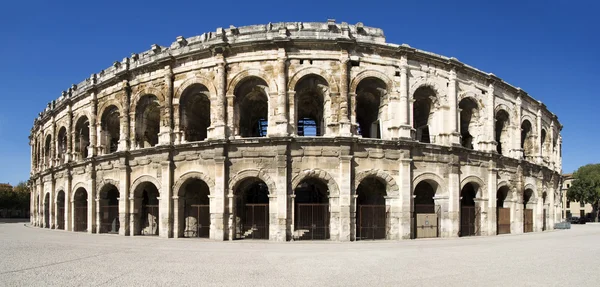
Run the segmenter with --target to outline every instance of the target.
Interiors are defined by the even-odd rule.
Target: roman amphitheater
[[[323,23],[277,23],[222,29],[189,38],[178,37],[170,46],[151,45],[151,50],[128,57],[72,86],[43,110],[34,122],[30,138],[31,152],[32,224],[39,227],[89,233],[109,233],[127,236],[200,237],[214,240],[263,239],[274,241],[315,240],[353,241],[371,239],[392,240],[437,237],[481,236],[549,230],[560,219],[561,125],[554,113],[521,89],[454,59],[402,45],[386,43],[382,29],[331,21]]]

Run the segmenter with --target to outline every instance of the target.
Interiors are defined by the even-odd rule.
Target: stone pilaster
[[[357,106],[353,105],[349,105],[348,91],[349,87],[349,69],[348,64],[350,60],[349,58],[348,51],[343,49],[340,58],[339,64],[340,76],[339,115],[338,119],[339,121],[339,135],[349,137],[353,135],[351,131],[352,127],[350,119],[349,110],[355,110]]]
[[[118,151],[129,151],[130,147],[129,141],[130,137],[130,116],[129,118],[130,112],[130,107],[131,89],[127,80],[122,81],[123,99],[120,100],[123,102],[123,111],[121,111],[120,122],[121,126],[120,131],[120,137],[118,147]]]
[[[92,167],[91,176],[87,181],[87,185],[90,189],[88,192],[87,202],[88,206],[87,212],[88,220],[87,233],[97,233],[97,228],[99,227],[96,220],[97,216],[96,209],[97,211],[97,204],[96,200],[97,195],[96,176],[96,167],[94,166]]]
[[[286,53],[285,48],[278,48],[277,71],[277,100],[276,117],[275,121],[276,125],[275,135],[282,136],[287,136],[289,129],[288,124],[287,101],[287,93],[286,95],[287,87],[287,57]]]
[[[231,112],[228,101],[226,101],[226,71],[225,67],[226,63],[225,58],[222,53],[220,53],[215,55],[216,61],[216,77],[215,77],[217,93],[215,103],[211,107],[211,114],[214,110],[215,120],[211,128],[211,139],[223,139],[227,137],[226,125],[232,126],[233,122],[226,121],[226,111],[228,117],[233,115],[233,106],[231,106]],[[225,110],[226,106],[228,110]]]
[[[513,149],[512,158],[523,159],[523,150],[521,146],[521,115],[522,111],[521,109],[522,101],[521,96],[518,96],[515,105],[515,118],[511,122],[513,126],[513,137],[512,135],[513,143]]]
[[[399,107],[400,129],[400,137],[406,139],[411,138],[411,131],[412,127],[410,118],[411,112],[409,108],[409,101],[408,66],[408,61],[406,55],[402,55],[400,62],[400,92],[399,101],[400,109]]]
[[[288,190],[288,158],[287,143],[282,143],[277,146],[277,155],[275,159],[277,163],[277,175],[275,179],[275,183],[277,190],[273,191],[269,191],[275,198],[269,207],[270,215],[272,214],[272,220],[270,217],[270,240],[282,242],[286,241],[287,237],[287,226],[288,212],[287,208],[288,204],[287,200]]]
[[[92,110],[91,117],[89,120],[89,125],[90,143],[88,149],[88,158],[90,158],[96,156],[97,147],[98,145],[97,138],[98,140],[97,133],[97,107],[98,105],[97,94],[96,92],[92,92]],[[94,200],[89,200],[92,201]]]
[[[401,204],[399,220],[400,232],[401,239],[410,239],[412,236],[412,225],[413,217],[412,219],[413,197],[412,170],[412,160],[409,156],[405,155],[399,159],[399,171],[400,197],[400,204]]]
[[[487,214],[487,222],[482,222],[482,235],[493,235],[497,234],[497,193],[498,188],[497,186],[498,170],[495,165],[494,161],[490,161],[488,169],[487,188],[487,192],[485,196],[488,198],[488,202],[483,204],[481,212],[483,216],[484,212]]]
[[[69,162],[74,160],[74,137],[73,135],[74,133],[73,120],[72,105],[69,101],[68,108],[67,117],[67,121],[68,129],[66,133],[67,139],[67,146],[65,162]],[[66,201],[68,201],[67,198]],[[67,228],[66,225],[65,228]]]
[[[485,150],[492,153],[497,151],[497,146],[498,144],[495,139],[495,87],[493,83],[489,83],[486,100],[486,106],[487,106],[485,110],[487,114],[487,118],[485,126],[485,130],[487,134],[487,146]]]
[[[130,174],[126,163],[126,159],[122,159],[118,167],[119,171],[119,197],[118,201],[119,209],[119,223],[120,221],[119,235],[125,236],[127,235],[131,235],[130,228],[130,211],[129,198],[131,193],[129,184],[130,180]]]
[[[445,122],[447,123],[447,127],[445,129],[445,133],[448,133],[448,137],[447,144],[452,145],[460,145],[460,134],[458,130],[458,124],[460,115],[458,111],[457,94],[457,88],[456,71],[453,67],[449,74],[448,93],[448,113]],[[441,142],[444,144],[444,141]]]
[[[537,110],[536,117],[536,138],[534,146],[537,147],[536,150],[536,162],[541,165],[543,164],[543,144],[541,140],[542,140],[542,116],[541,103]]]
[[[222,146],[219,150],[218,156],[215,156],[215,181],[214,194],[211,189],[210,202],[211,223],[210,230],[210,238],[219,241],[224,241],[226,234],[225,226],[228,217],[225,217],[225,213],[226,193],[228,189],[227,185],[226,168],[225,162],[226,158],[222,155],[223,151]]]
[[[339,199],[339,241],[350,241],[354,234],[351,222],[351,210],[353,197],[352,186],[352,177],[353,173],[352,162],[353,157],[349,153],[351,148],[347,147],[341,147],[341,154],[339,158],[339,188],[340,192]]]
[[[163,107],[160,108],[162,109],[161,116],[161,122],[159,136],[159,145],[168,145],[172,144],[173,140],[173,131],[172,120],[173,116],[172,112],[173,90],[173,74],[172,70],[170,66],[166,66],[164,69],[164,73],[163,80],[165,84],[165,88],[164,92],[165,96],[165,103]]]
[[[459,206],[460,198],[460,165],[456,162],[450,164],[448,171],[447,180],[448,187],[447,188],[447,197],[449,201],[447,203],[447,209],[445,210],[442,204],[442,237],[458,237],[460,229],[460,204]],[[447,215],[444,216],[445,211],[447,211]],[[444,203],[444,200],[439,201]],[[436,199],[436,206],[438,201]],[[437,194],[435,198],[438,198]],[[443,197],[439,198],[443,200]]]
[[[173,164],[169,158],[161,162],[161,176],[159,179],[161,182],[161,186],[159,204],[159,236],[166,238],[172,238],[173,236],[172,232],[173,220],[173,207],[171,198],[173,197],[173,192],[172,188],[173,184]]]

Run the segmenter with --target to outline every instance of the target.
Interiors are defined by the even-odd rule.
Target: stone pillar
[[[97,124],[96,126],[97,118],[97,96],[96,92],[92,92],[92,109],[91,118],[89,119],[90,139],[90,144],[88,148],[88,158],[93,158],[96,154],[96,147],[98,146],[97,139]]]
[[[460,166],[457,158],[457,162],[451,163],[449,168],[449,172],[447,176],[447,182],[448,186],[447,195],[448,200],[447,205],[447,217],[442,216],[442,222],[446,224],[442,224],[442,231],[446,227],[447,232],[442,232],[442,237],[458,237],[460,229],[460,170]],[[446,213],[443,207],[445,207],[442,204],[442,214]],[[444,202],[443,200],[440,202]]]
[[[350,114],[350,119],[351,131],[353,135],[358,135],[357,132],[358,128],[358,124],[356,121],[356,100],[357,94],[355,93],[348,93],[348,95],[350,106],[350,110],[349,108]]]
[[[538,108],[536,116],[536,127],[537,127],[536,131],[535,142],[534,146],[537,147],[536,158],[537,156],[536,162],[541,165],[543,164],[543,143],[541,142],[542,136],[542,117],[541,102]]]
[[[448,107],[449,105],[448,114],[446,117],[446,122],[448,126],[445,129],[444,133],[448,133],[448,145],[460,145],[460,134],[458,128],[459,116],[457,98],[457,88],[456,71],[453,67],[449,74],[448,95]]]
[[[119,169],[119,187],[118,185],[119,193],[118,205],[119,211],[119,223],[120,221],[119,235],[126,236],[131,235],[130,230],[130,206],[129,202],[130,192],[130,188],[129,184],[130,180],[130,176],[127,165],[125,159],[121,159],[118,169]]]
[[[52,173],[51,178],[50,189],[49,194],[50,192],[49,201],[49,213],[50,219],[49,221],[50,225],[49,229],[55,229],[56,227],[56,210],[55,206],[56,200],[56,180],[54,176],[54,173]]]
[[[288,126],[287,101],[286,97],[287,85],[287,57],[286,53],[285,48],[278,48],[277,70],[277,93],[276,124],[276,128],[275,135],[284,136],[288,134],[289,127]]]
[[[100,198],[100,196],[99,191],[95,200],[96,202],[96,223],[97,229],[96,233],[101,233],[104,231],[102,225],[104,222],[104,213],[101,206],[105,206],[109,200]]]
[[[488,94],[486,99],[487,101],[487,107],[486,111],[487,113],[487,117],[485,129],[488,136],[488,145],[485,150],[493,153],[497,151],[497,146],[498,144],[495,139],[495,95],[494,97],[495,92],[495,88],[493,83],[488,84]]]
[[[70,102],[68,105],[68,109],[67,122],[68,128],[66,133],[67,139],[66,155],[65,162],[69,162],[74,160],[74,139],[73,132],[74,134],[73,120],[72,105]],[[70,201],[68,200],[66,199],[66,201]],[[67,228],[65,225],[65,229]]]
[[[211,113],[214,113],[215,117],[215,121],[212,125],[212,139],[223,139],[227,137],[226,124],[231,125],[231,122],[226,122],[226,111],[232,115],[227,114],[227,116],[232,116],[233,111],[230,112],[229,108],[228,101],[226,103],[226,70],[225,68],[226,62],[223,54],[216,54],[215,58],[217,66],[216,69],[216,75],[215,79],[217,92],[216,100],[211,108]]]
[[[72,183],[72,177],[71,170],[69,170],[67,176],[67,185],[65,188],[65,230],[68,231],[73,231],[73,214],[74,214],[72,201],[71,200],[73,196]]]
[[[123,107],[123,111],[121,111],[120,122],[121,126],[120,131],[120,135],[118,147],[118,151],[129,151],[130,145],[129,147],[130,131],[130,104],[131,90],[129,86],[129,82],[125,79],[122,83],[123,97],[122,102],[124,103]]]
[[[87,214],[88,218],[88,223],[87,233],[97,233],[97,228],[99,227],[96,220],[97,216],[97,204],[96,199],[97,195],[96,186],[96,170],[92,170],[92,175],[87,184],[90,188],[88,192],[87,202],[88,206]]]
[[[239,128],[238,123],[235,122],[235,115],[234,111],[235,99],[235,95],[231,94],[226,95],[227,117],[227,135],[228,135],[230,139],[232,139],[239,135]]]
[[[521,112],[522,114],[521,107],[522,101],[520,95],[517,98],[515,105],[515,112],[516,116],[514,121],[512,121],[514,134],[513,135],[513,157],[517,159],[523,159],[523,150],[521,147]]]
[[[408,61],[406,55],[402,55],[400,61],[400,95],[399,100],[400,108],[399,112],[400,122],[400,137],[406,139],[411,138],[411,131],[412,127],[410,115],[411,115],[411,111],[409,108],[409,97],[408,68]]]
[[[522,197],[517,197],[517,192],[513,192],[513,196],[518,198],[514,198],[509,201],[509,206],[511,206],[511,234],[519,234],[523,233],[523,218],[524,214],[523,211],[524,205],[523,207]]]
[[[482,232],[481,236],[490,235],[497,235],[497,194],[498,186],[497,188],[498,169],[497,169],[494,161],[490,160],[489,162],[487,184],[487,192],[485,196],[487,199],[487,203],[483,202],[481,212],[484,219],[487,217],[487,222],[482,222],[482,226],[481,230]]]
[[[452,222],[452,218],[450,208],[450,197],[447,195],[434,195],[434,200],[436,211],[436,213],[439,209],[438,217],[439,215],[439,221],[438,219],[439,224],[438,228],[439,232],[438,237],[446,238],[449,237],[457,237],[458,230],[455,231],[454,222]]]
[[[555,131],[555,126],[554,119],[551,120],[550,131],[550,144],[551,146],[550,153],[548,156],[550,163],[550,168],[553,169],[554,169],[556,161],[556,157],[555,144],[554,146],[555,140],[555,136],[556,138]]]
[[[159,236],[166,238],[172,238],[173,236],[172,228],[173,224],[173,207],[171,199],[173,196],[172,188],[173,184],[173,164],[169,158],[161,162],[161,186],[159,204]]]
[[[340,76],[339,115],[339,135],[343,136],[348,137],[352,136],[352,127],[350,119],[349,110],[355,110],[356,106],[353,104],[349,106],[348,92],[349,86],[349,69],[348,64],[350,60],[347,50],[342,50],[342,54],[340,58],[339,67],[340,72]]]
[[[405,154],[399,159],[399,176],[400,204],[401,204],[399,220],[400,232],[400,237],[403,239],[412,239],[412,224],[413,220],[412,216],[413,202],[412,170],[412,159]]]
[[[130,221],[129,232],[130,236],[139,235],[141,234],[141,228],[142,224],[140,221],[141,206],[143,198],[136,198],[134,192],[135,191],[131,191],[129,199],[130,207]]]
[[[270,218],[270,228],[269,232],[271,240],[282,242],[286,241],[287,237],[288,201],[287,203],[288,189],[288,151],[287,143],[282,143],[277,146],[277,155],[275,159],[277,163],[277,172],[275,180],[276,190],[268,193],[273,194],[275,198],[273,203],[269,205],[270,215],[274,218]]]
[[[225,217],[225,203],[227,187],[226,167],[225,162],[226,159],[223,155],[223,147],[219,147],[215,157],[215,185],[213,190],[211,190],[210,199],[210,214],[211,212],[210,238],[219,241],[224,241],[226,232],[225,227],[226,220],[229,219]]]
[[[289,107],[288,108],[289,114],[288,118],[289,130],[289,136],[293,136],[297,135],[298,128],[297,127],[297,102],[295,94],[295,91],[288,91],[287,94]]]
[[[173,140],[173,133],[172,120],[173,116],[172,111],[173,89],[173,73],[170,66],[165,66],[164,71],[163,80],[165,84],[165,88],[164,92],[165,98],[165,103],[162,104],[161,121],[159,136],[159,145],[168,145],[172,144]]]
[[[339,192],[340,190],[339,199],[339,236],[338,241],[350,241],[355,236],[351,222],[351,211],[353,196],[356,192],[352,188],[352,182],[353,174],[352,161],[353,157],[350,153],[350,147],[340,147],[339,166]]]
[[[50,165],[48,166],[52,167],[57,166],[57,156],[56,149],[57,145],[56,144],[57,140],[56,135],[56,126],[55,117],[53,114],[52,118],[52,122],[51,129],[52,139],[50,147]]]
[[[185,223],[180,221],[181,218],[180,213],[184,211],[184,210],[180,204],[183,205],[184,199],[180,201],[178,195],[174,195],[172,198],[173,202],[173,237],[176,238],[184,237],[184,234],[181,233],[182,228],[182,224],[184,225],[183,227],[185,227]]]

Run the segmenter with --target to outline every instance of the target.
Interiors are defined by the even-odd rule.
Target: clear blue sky
[[[58,98],[63,90],[135,52],[148,50],[151,44],[169,45],[180,35],[187,37],[213,31],[218,27],[240,26],[285,21],[325,21],[329,18],[350,23],[362,22],[366,25],[383,28],[388,42],[402,44],[456,58],[485,72],[491,72],[508,82],[523,89],[546,104],[563,125],[563,172],[571,172],[583,164],[600,162],[599,144],[600,138],[600,96],[598,92],[600,56],[600,0],[568,1],[456,1],[348,1],[262,1],[155,1],[4,1],[0,10],[0,53],[2,60],[0,77],[0,182],[16,183],[29,178],[30,152],[28,137],[34,119],[49,101]]]

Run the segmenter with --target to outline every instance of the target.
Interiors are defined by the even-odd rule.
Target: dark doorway
[[[250,178],[241,183],[237,189],[236,196],[236,216],[239,220],[236,224],[236,239],[269,239],[269,191],[267,185],[261,180],[257,178]]]
[[[184,216],[183,224],[179,227],[184,229],[182,231],[184,237],[197,238],[209,238],[210,234],[210,220],[209,197],[209,187],[204,181],[197,179],[191,179],[184,185],[184,197],[179,200],[183,200],[184,208],[183,212]]]
[[[65,228],[65,195],[64,191],[59,191],[57,198],[57,218],[56,223],[57,229],[64,230]]]
[[[365,240],[369,239],[373,240],[378,239],[385,239],[387,232],[387,212],[385,202],[386,189],[385,184],[375,177],[368,177],[361,182],[357,189],[356,226],[356,240]]]
[[[100,193],[100,233],[107,233],[118,234],[120,226],[119,217],[119,192],[117,188],[113,185],[109,184],[102,189]]]
[[[436,206],[434,201],[436,183],[433,186],[431,182],[421,181],[416,187],[414,193],[413,228],[413,238],[432,238],[439,237],[439,214],[440,210],[438,206]]]
[[[327,185],[318,179],[311,178],[303,181],[295,188],[295,204],[294,213],[295,222],[294,239],[301,240],[322,240],[330,238],[330,217],[328,191]]]
[[[504,207],[504,202],[508,195],[510,189],[506,186],[502,186],[497,192],[497,235],[503,234],[507,234],[511,233],[510,214],[510,208]]]
[[[80,188],[76,190],[74,197],[74,231],[79,232],[86,232],[88,228],[88,197],[87,192],[84,188]]]
[[[475,200],[477,192],[477,186],[472,183],[468,183],[461,189],[461,198],[460,203],[461,207],[460,212],[461,223],[460,228],[460,236],[470,236],[479,235],[479,208],[475,204]]]

